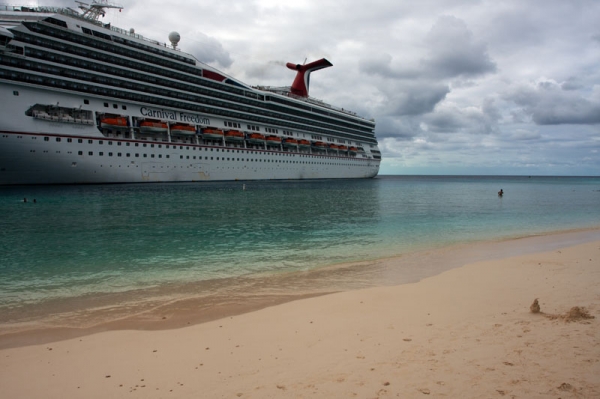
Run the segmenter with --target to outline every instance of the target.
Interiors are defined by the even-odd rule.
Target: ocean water
[[[549,232],[600,226],[600,177],[382,176],[367,180],[283,181],[67,186],[0,187],[0,324],[30,320],[46,315],[44,304],[55,303],[55,312],[81,311],[92,298],[106,298],[102,306],[113,306],[157,296],[162,287],[169,287],[171,293],[182,291],[191,284],[201,287],[218,286],[225,290],[252,277],[284,276],[290,273],[307,272],[332,265],[401,255],[420,250],[473,242],[541,234]],[[496,196],[499,189],[504,189],[504,197]]]

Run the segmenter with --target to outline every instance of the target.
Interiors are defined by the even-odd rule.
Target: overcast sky
[[[381,174],[511,174],[534,175],[600,175],[600,0],[485,1],[465,0],[293,0],[247,0],[191,1],[123,0],[124,11],[107,13],[103,21],[125,29],[133,28],[146,37],[167,42],[168,33],[175,30],[181,34],[180,49],[248,84],[257,85],[290,86],[295,74],[283,66],[286,62],[301,63],[326,58],[335,66],[311,74],[310,95],[330,104],[352,110],[377,122],[376,132],[383,155]],[[74,6],[71,1],[38,3]]]

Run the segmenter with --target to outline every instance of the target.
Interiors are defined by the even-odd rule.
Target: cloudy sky
[[[416,1],[394,0],[246,0],[192,1],[122,0],[123,12],[109,12],[103,21],[127,29],[132,28],[148,38],[167,41],[168,32],[177,31],[181,34],[180,49],[248,84],[282,86],[291,84],[295,73],[284,67],[285,62],[303,63],[325,57],[335,66],[311,74],[310,95],[377,121],[376,132],[384,158],[381,169],[382,174],[511,174],[534,175],[600,175],[600,0],[422,0]],[[69,1],[62,0],[53,4],[74,5]]]

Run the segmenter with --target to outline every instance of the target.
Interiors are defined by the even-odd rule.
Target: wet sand
[[[374,262],[380,272],[377,280],[368,280],[372,287],[351,290],[331,294],[298,292],[307,298],[288,302],[293,295],[280,297],[286,288],[273,286],[270,307],[266,297],[256,303],[249,296],[246,311],[232,304],[234,316],[214,309],[213,321],[189,320],[197,303],[172,304],[172,309],[146,315],[146,327],[132,319],[120,326],[103,326],[71,339],[42,330],[36,332],[42,344],[32,345],[33,341],[10,344],[0,351],[0,385],[4,397],[53,398],[158,397],[326,398],[337,397],[452,397],[600,398],[600,242],[597,229],[476,245],[459,246],[438,251],[424,252],[416,257],[388,259]],[[432,277],[402,276],[406,283],[398,286],[398,268],[405,262],[423,262],[419,273],[437,272],[441,262],[447,269]],[[533,314],[530,307],[537,297],[542,311]]]
[[[0,349],[35,344],[39,344],[88,335],[99,332],[114,330],[155,330],[179,328],[241,314],[300,299],[371,287],[412,283],[457,267],[473,262],[548,250],[600,238],[600,229],[584,229],[578,230],[485,242],[459,244],[407,253],[401,256],[361,262],[337,264],[308,271],[191,282],[183,284],[167,283],[156,287],[113,293],[103,293],[52,300],[3,310],[0,314]]]

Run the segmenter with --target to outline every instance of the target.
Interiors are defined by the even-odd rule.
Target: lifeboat
[[[349,147],[349,152],[352,154],[356,154],[358,151],[359,150],[355,147]]]
[[[276,136],[268,136],[267,135],[266,140],[267,145],[275,146],[279,146],[281,143],[281,138]]]
[[[335,150],[339,150],[339,146],[334,144],[330,144],[329,147],[329,149]]]
[[[297,147],[298,145],[298,140],[291,138],[287,138],[283,140],[283,146],[286,147]]]
[[[225,131],[224,137],[225,135],[225,140],[230,141],[243,141],[244,139],[244,135],[242,132],[235,130],[231,130],[226,132]]]
[[[327,144],[323,142],[319,141],[315,142],[312,145],[314,149],[322,150],[326,150],[327,148]]]
[[[338,147],[340,151],[347,151],[348,149],[348,147],[344,145],[341,145]]]
[[[210,128],[207,128],[203,129],[202,134],[204,139],[215,139],[219,140],[223,138],[224,134],[222,130]]]
[[[304,148],[310,148],[311,145],[309,141],[307,140],[299,140],[298,143],[299,147]]]
[[[192,135],[196,133],[196,129],[195,126],[188,125],[184,124],[175,124],[171,126],[171,133],[173,134],[177,134]]]
[[[141,121],[139,126],[140,128],[140,132],[145,133],[162,133],[167,132],[168,128],[167,123],[159,121],[147,120],[143,120],[145,121]]]
[[[127,119],[126,117],[114,116],[105,116],[100,118],[100,125],[102,128],[123,129],[127,128]]]
[[[265,136],[261,134],[257,133],[252,133],[248,135],[247,140],[249,143],[254,144],[264,144],[265,140]]]

